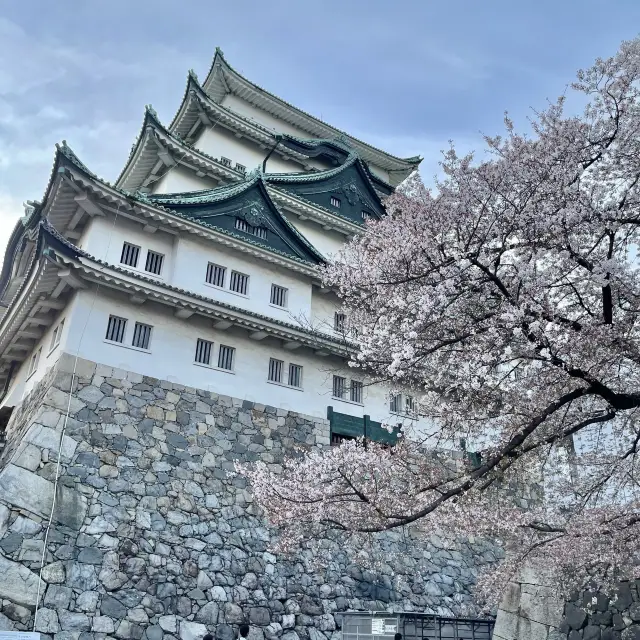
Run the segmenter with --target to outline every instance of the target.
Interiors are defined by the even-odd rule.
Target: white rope
[[[96,282],[92,302],[83,327],[75,354],[73,370],[71,376],[67,407],[61,432],[58,453],[54,483],[52,505],[46,529],[39,573],[33,628],[35,633],[39,608],[39,602],[42,585],[42,574],[46,557],[49,534],[51,528],[57,500],[57,492],[60,474],[61,458],[61,453],[65,434],[70,413],[70,408],[80,350],[88,323],[91,317],[100,286],[100,282]],[[118,218],[120,207],[119,203],[108,238],[107,246],[105,250],[104,262],[107,262],[108,253],[110,248],[113,232]]]

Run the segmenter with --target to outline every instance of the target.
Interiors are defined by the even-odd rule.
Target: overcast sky
[[[222,48],[228,61],[245,76],[283,98],[366,141],[401,156],[424,155],[422,173],[427,180],[436,171],[439,153],[452,138],[462,149],[482,149],[480,133],[499,133],[505,109],[524,127],[531,107],[544,107],[545,101],[563,92],[578,68],[589,66],[596,57],[613,55],[622,40],[635,37],[640,29],[640,3],[636,0],[490,0],[484,3],[473,0],[327,0],[316,1],[285,0],[213,2],[209,0],[0,0],[0,247],[4,247],[11,229],[23,212],[22,201],[42,198],[52,166],[55,143],[65,139],[92,171],[111,181],[118,175],[141,126],[144,105],[150,102],[167,125],[181,101],[189,67],[204,79],[217,45]]]

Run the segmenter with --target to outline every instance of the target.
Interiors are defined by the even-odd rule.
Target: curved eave
[[[217,126],[222,126],[230,130],[239,138],[245,137],[251,140],[265,151],[265,156],[276,141],[277,132],[262,126],[213,101],[200,86],[194,76],[190,74],[183,100],[174,118],[167,130],[172,134],[188,140],[198,131],[200,126],[208,127]],[[300,163],[303,167],[310,169],[307,156],[292,150],[276,149],[276,153],[284,159],[291,159]]]
[[[0,386],[4,385],[11,362],[22,363],[49,326],[55,316],[50,313],[52,308],[61,308],[64,304],[58,299],[51,302],[52,296],[59,295],[67,285],[60,282],[66,274],[60,272],[60,264],[56,262],[55,253],[59,252],[72,259],[78,256],[77,250],[47,231],[45,225],[40,221],[37,231],[36,247],[27,273],[19,289],[10,303],[0,321]],[[38,320],[34,326],[24,328],[34,320]]]
[[[126,165],[115,184],[119,188],[129,191],[149,189],[152,184],[159,179],[172,167],[182,165],[191,168],[203,178],[211,179],[214,183],[240,181],[245,174],[221,164],[217,159],[194,148],[170,133],[157,119],[153,113],[147,110],[145,116],[142,129]]]
[[[76,268],[83,278],[93,282],[100,282],[109,286],[146,299],[168,305],[176,309],[184,310],[216,320],[227,320],[240,327],[253,331],[258,330],[266,332],[272,337],[288,341],[295,341],[313,349],[326,349],[337,355],[345,357],[349,354],[349,349],[342,343],[327,335],[316,332],[282,321],[212,299],[187,290],[177,288],[136,274],[130,273],[89,257],[81,257],[79,261],[64,259],[67,264]]]
[[[420,165],[422,157],[400,158],[388,153],[350,135],[324,122],[271,93],[247,79],[228,64],[220,49],[216,49],[216,53],[203,87],[215,102],[220,102],[227,93],[233,93],[262,109],[319,138],[345,137],[357,148],[362,157],[399,176],[396,186]]]
[[[272,249],[265,248],[260,244],[252,242],[247,239],[202,222],[197,222],[164,206],[152,204],[148,198],[144,198],[125,193],[97,179],[90,177],[84,172],[67,165],[64,169],[68,178],[73,180],[80,189],[105,201],[112,212],[117,211],[124,215],[140,222],[140,217],[153,222],[157,226],[163,227],[170,232],[180,231],[189,233],[245,253],[259,259],[314,278],[318,276],[315,265],[305,261],[295,259]]]
[[[88,174],[95,177],[63,141],[62,144],[57,144],[50,176],[41,202],[34,203],[34,208],[30,216],[25,215],[15,225],[8,242],[4,256],[2,270],[0,274],[0,299],[6,304],[7,287],[13,285],[10,281],[13,266],[19,244],[28,232],[33,230],[41,219],[45,205],[51,198],[51,194],[59,174],[61,164],[68,160],[72,162]],[[10,295],[14,294],[13,290]]]
[[[181,156],[183,165],[195,171],[199,169],[210,177],[228,178],[228,188],[234,188],[232,179],[242,191],[247,187],[240,186],[240,181],[248,179],[246,174],[241,174],[230,169],[225,174],[217,173],[221,169],[226,169],[213,158],[190,147],[182,140],[174,136],[158,123],[152,115],[145,120],[147,125],[143,132],[152,129],[152,133],[171,151]],[[351,236],[361,230],[361,225],[292,193],[285,190],[278,190],[273,184],[269,184],[269,194],[281,193],[276,203],[282,203],[297,213],[316,221],[324,227],[334,229]],[[290,174],[297,182],[315,182],[340,174],[345,164],[332,169],[305,174]],[[157,194],[146,196],[150,201],[162,203],[170,207],[171,202],[182,196],[186,198],[193,198],[197,192],[183,192],[185,193]],[[275,182],[281,177],[286,180],[286,174],[263,174],[266,183]],[[150,142],[154,160],[146,160],[145,167],[150,167],[153,162],[157,161],[157,144]],[[368,170],[365,163],[361,163],[378,197],[375,178]],[[223,191],[219,187],[203,191],[204,198],[196,202],[200,203],[208,201],[206,192]],[[133,181],[130,187],[116,185],[128,191],[134,191],[138,188]],[[347,161],[349,166],[356,160],[353,154]],[[142,174],[146,177],[149,173],[143,167]],[[143,160],[134,160],[141,163]],[[312,146],[311,140],[308,146]],[[332,140],[327,142],[333,144]]]

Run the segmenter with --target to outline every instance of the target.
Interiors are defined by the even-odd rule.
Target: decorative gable
[[[324,260],[313,248],[284,218],[269,197],[261,180],[255,180],[247,183],[203,191],[178,194],[148,196],[148,200],[198,222],[221,230],[289,257],[317,264]]]
[[[272,173],[268,179],[276,186],[280,187],[333,213],[356,223],[362,223],[368,217],[380,218],[385,212],[379,197],[372,185],[360,163],[356,160],[339,169],[297,177],[280,177]],[[324,178],[323,173],[330,174]]]

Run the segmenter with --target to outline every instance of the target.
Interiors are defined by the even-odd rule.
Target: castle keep
[[[59,640],[201,638],[208,629],[221,640],[232,640],[238,623],[248,621],[257,640],[332,640],[346,610],[393,609],[452,615],[469,602],[477,568],[496,559],[495,550],[478,540],[446,548],[437,535],[417,546],[400,534],[390,533],[386,543],[403,554],[402,564],[372,573],[357,566],[337,543],[326,541],[328,561],[322,570],[305,551],[292,558],[275,557],[268,546],[272,535],[258,513],[242,477],[228,475],[236,460],[262,460],[277,469],[284,455],[295,446],[331,446],[360,435],[394,442],[381,423],[419,423],[410,391],[393,396],[346,366],[353,339],[334,292],[322,288],[317,269],[370,219],[384,215],[383,200],[421,161],[396,157],[344,133],[272,95],[235,72],[219,50],[203,83],[191,72],[179,110],[168,126],[147,106],[140,134],[119,177],[112,185],[90,171],[64,142],[57,149],[51,177],[41,201],[28,203],[10,239],[0,277],[0,425],[4,438],[0,469],[0,629],[32,630]]]

